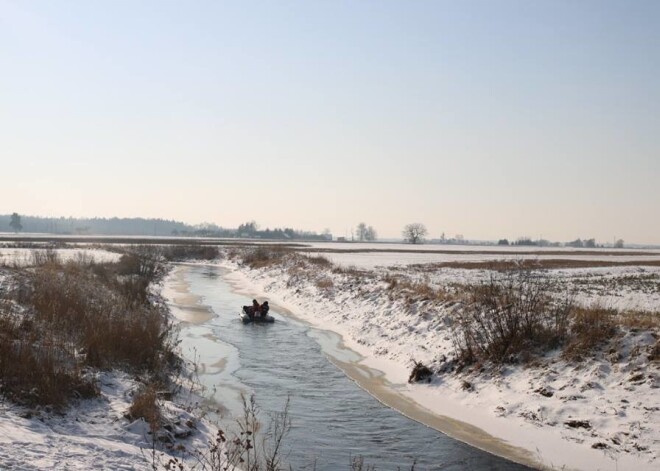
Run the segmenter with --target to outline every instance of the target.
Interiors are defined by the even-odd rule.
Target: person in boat
[[[259,317],[261,312],[261,307],[255,298],[254,300],[253,298],[252,307],[252,318],[257,317]]]
[[[261,317],[264,318],[267,316],[269,309],[268,301],[264,301],[260,308]]]

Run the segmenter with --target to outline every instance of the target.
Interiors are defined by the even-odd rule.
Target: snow
[[[450,357],[453,350],[449,326],[456,304],[449,302],[421,301],[410,304],[405,299],[389,298],[382,276],[390,270],[376,270],[356,281],[345,274],[317,266],[307,270],[293,265],[250,270],[231,261],[222,264],[231,270],[229,280],[260,297],[275,302],[316,327],[340,333],[347,347],[363,355],[363,365],[382,371],[392,387],[434,413],[468,423],[515,446],[529,450],[544,466],[574,469],[658,469],[660,447],[660,422],[657,416],[660,410],[658,365],[649,362],[649,353],[656,339],[648,332],[629,332],[620,340],[617,359],[597,357],[578,366],[566,362],[557,355],[550,355],[536,367],[508,366],[490,375],[474,373],[441,375],[429,385],[406,383],[413,359],[434,366],[442,365],[442,356]],[[641,270],[636,267],[559,270],[550,274],[570,282],[589,277],[592,285],[612,290],[611,280],[621,281],[621,291],[609,293],[627,300],[633,292],[643,307],[656,312],[660,309],[658,270]],[[431,284],[473,280],[489,276],[484,270],[441,270],[436,274],[398,270],[413,279],[424,279]],[[655,292],[646,292],[635,283],[625,284],[628,277],[649,274],[654,277]],[[391,253],[373,254],[376,259],[387,260]],[[586,420],[590,428],[569,426]],[[593,294],[581,293],[582,300],[594,300]],[[465,380],[471,385],[467,390],[463,388]],[[318,287],[315,282],[322,279],[325,283]]]
[[[326,250],[331,252],[344,250],[359,251],[371,250],[381,252],[394,250],[399,251],[417,251],[480,252],[509,252],[513,253],[526,252],[562,252],[568,254],[575,252],[585,251],[605,254],[619,251],[627,253],[653,253],[660,256],[660,249],[648,249],[626,248],[622,249],[602,248],[591,248],[520,246],[478,245],[423,244],[362,242],[348,242],[344,243],[336,242],[310,242],[304,244],[313,249]]]
[[[117,262],[122,254],[100,249],[85,249],[72,248],[68,249],[52,249],[62,261],[74,260],[78,257],[83,257],[96,263]],[[32,264],[33,256],[34,252],[44,252],[49,249],[19,248],[0,248],[0,265],[17,266],[28,266]]]
[[[544,466],[573,469],[634,469],[640,471],[660,468],[660,410],[658,365],[649,361],[649,352],[658,338],[647,331],[630,331],[620,340],[615,357],[599,356],[577,367],[552,354],[536,367],[507,366],[489,375],[475,373],[439,375],[431,384],[407,384],[413,358],[435,367],[453,351],[449,326],[455,303],[434,301],[411,302],[387,295],[385,275],[392,274],[436,286],[473,283],[491,275],[486,270],[440,269],[429,271],[400,265],[394,269],[373,268],[357,282],[347,274],[316,266],[310,271],[289,265],[251,270],[225,259],[220,264],[230,270],[229,281],[256,295],[279,304],[313,325],[342,335],[345,345],[363,357],[360,364],[383,372],[391,387],[438,416],[446,416],[474,426],[517,447],[529,450]],[[98,373],[101,397],[77,402],[62,415],[46,408],[30,410],[0,400],[0,469],[149,469],[152,439],[143,421],[130,421],[124,417],[138,383],[132,378],[120,372]],[[559,282],[578,287],[579,301],[656,312],[660,309],[660,268],[611,267],[555,270],[548,273]],[[188,448],[202,448],[215,430],[190,412],[194,399],[181,398],[175,403],[163,403],[169,416],[196,422],[196,432],[182,443]],[[345,258],[341,265],[356,265],[364,254],[372,261],[364,267],[389,266],[401,253],[335,254]],[[8,252],[16,259],[20,249],[0,249],[4,262]],[[588,422],[589,428],[567,426]],[[331,281],[318,287],[316,280]],[[480,261],[488,254],[475,254]],[[106,251],[108,258],[119,256]]]
[[[143,470],[152,469],[152,441],[148,425],[142,420],[130,421],[123,416],[131,404],[131,394],[140,385],[127,375],[119,372],[99,373],[98,380],[102,395],[98,399],[80,400],[61,415],[48,408],[28,409],[0,401],[0,468],[21,470],[38,469],[60,469],[83,470],[96,469]],[[202,421],[198,421],[190,411],[192,404],[163,402],[166,415],[184,423],[189,420],[195,423],[195,432],[188,438],[178,442],[189,449],[202,448],[214,432]],[[156,460],[165,459],[161,450],[156,448]]]
[[[64,469],[73,470],[106,469],[129,470],[152,470],[152,449],[158,464],[172,456],[180,457],[184,451],[205,450],[208,444],[215,436],[217,429],[202,417],[203,413],[199,405],[203,402],[196,382],[183,374],[175,379],[181,390],[170,400],[160,399],[161,412],[166,422],[172,425],[172,431],[159,430],[156,448],[148,426],[142,419],[129,420],[126,416],[134,395],[143,385],[138,379],[120,371],[90,372],[95,378],[101,394],[96,398],[75,400],[64,411],[55,411],[50,406],[29,408],[6,401],[0,394],[0,470]],[[93,254],[94,259],[113,259],[117,254],[94,249]],[[0,268],[0,289],[6,282],[6,269]],[[75,256],[81,251],[63,250],[65,256]],[[192,366],[187,364],[187,370],[192,372]]]
[[[361,243],[357,242],[347,243],[318,242],[320,243],[306,243],[311,255],[319,255],[327,258],[335,264],[346,267],[353,267],[361,269],[373,269],[378,267],[405,266],[416,264],[449,263],[454,262],[476,262],[510,260],[541,260],[560,259],[565,260],[623,262],[646,261],[660,261],[660,249],[623,249],[517,246],[446,245],[428,244]]]

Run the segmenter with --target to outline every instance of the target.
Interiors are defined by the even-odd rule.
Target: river
[[[251,303],[251,297],[237,292],[223,279],[224,269],[212,266],[179,266],[175,270],[171,283],[175,293],[171,305],[173,312],[182,322],[181,338],[184,355],[196,361],[200,368],[199,379],[207,389],[210,404],[216,409],[222,425],[228,427],[241,410],[241,394],[255,396],[263,420],[280,411],[289,396],[292,427],[285,441],[286,461],[296,470],[315,469],[321,471],[326,470],[349,469],[353,457],[362,456],[365,462],[379,470],[409,469],[416,460],[415,470],[515,470],[528,468],[477,449],[407,417],[380,402],[359,385],[383,383],[378,371],[352,367],[360,360],[359,355],[342,347],[341,338],[334,333],[313,328],[273,306],[270,311],[277,319],[273,325],[243,324],[237,319],[240,306]]]

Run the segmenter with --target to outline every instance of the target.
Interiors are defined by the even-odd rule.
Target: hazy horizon
[[[344,236],[361,221],[376,228],[380,238],[400,238],[405,223],[424,222],[431,238],[460,234],[475,240],[527,237],[561,241],[592,237],[603,244],[617,238],[637,244],[659,244],[660,162],[660,2],[580,1],[527,1],[199,2],[150,1],[66,2],[0,0],[0,150],[3,179],[0,189],[0,212],[51,217],[137,217],[171,219],[193,224],[208,222],[230,228],[253,219],[263,227],[290,227]]]

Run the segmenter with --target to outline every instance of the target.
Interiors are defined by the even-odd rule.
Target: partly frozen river
[[[279,312],[277,308],[270,309],[278,321],[269,325],[243,325],[238,318],[239,306],[250,303],[252,297],[236,293],[223,279],[222,269],[215,267],[194,266],[179,268],[176,273],[177,304],[172,305],[174,314],[189,321],[183,324],[182,335],[184,354],[196,357],[201,368],[200,378],[228,423],[241,412],[240,394],[254,394],[265,422],[271,413],[280,412],[289,395],[292,429],[286,440],[287,461],[295,469],[337,470],[350,468],[351,457],[363,456],[366,462],[380,470],[409,469],[416,459],[416,470],[506,470],[526,468],[467,445],[406,417],[381,403],[351,380],[337,365],[350,364],[360,359],[356,354],[342,348],[340,338],[332,333],[315,329]]]

